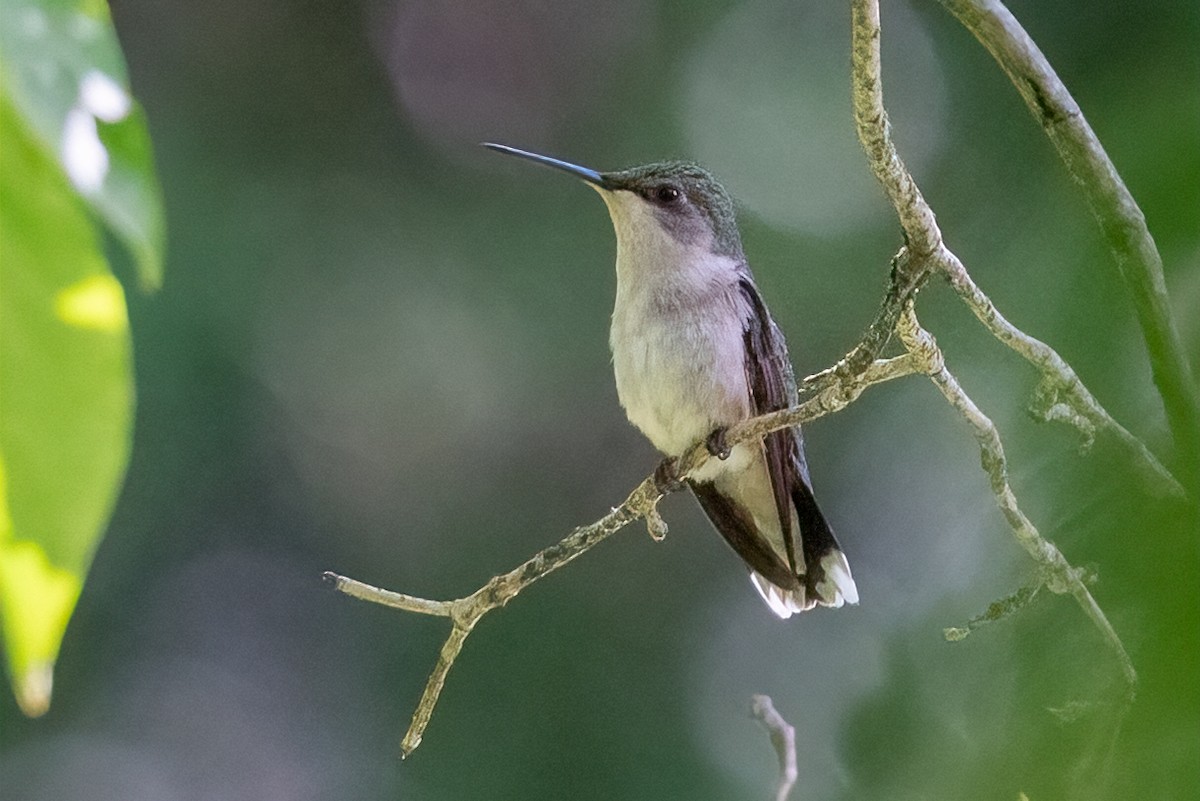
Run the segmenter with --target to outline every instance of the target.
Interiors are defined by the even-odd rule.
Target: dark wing
[[[813,495],[799,427],[772,432],[764,438],[766,460],[790,567],[797,572],[797,542],[802,553],[806,583],[812,592],[823,579],[822,557],[839,547],[836,538],[820,510]],[[747,382],[751,389],[754,414],[761,414],[794,405],[797,398],[795,379],[782,335],[771,319],[753,283],[748,276],[741,280],[739,286],[751,309],[745,332]],[[794,505],[800,531],[792,531],[791,509]]]
[[[748,275],[739,280],[739,288],[750,310],[744,333],[746,379],[751,392],[752,414],[758,415],[786,408],[796,400],[795,382],[784,339],[771,318],[755,286]],[[803,468],[798,432],[790,429],[783,429],[764,436],[765,456],[790,568],[795,575],[806,571],[798,570],[796,548],[797,533],[792,530],[793,493],[797,482],[807,483],[807,470]]]

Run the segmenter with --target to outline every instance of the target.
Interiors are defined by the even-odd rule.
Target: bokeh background
[[[657,458],[619,410],[608,365],[607,323],[614,287],[612,230],[598,198],[568,178],[481,151],[479,140],[498,140],[608,169],[666,157],[691,157],[713,168],[739,200],[746,251],[803,375],[828,365],[852,344],[877,306],[900,231],[857,150],[848,103],[848,7],[838,2],[570,2],[410,0],[366,2],[115,0],[111,11],[155,142],[170,239],[163,291],[139,294],[127,255],[112,253],[129,293],[140,400],[128,480],[63,644],[51,713],[30,722],[0,693],[0,787],[9,799],[715,799],[768,798],[777,768],[765,734],[748,716],[751,693],[768,693],[797,728],[801,799],[1190,798],[1200,771],[1200,557],[1186,509],[1157,499],[1106,441],[1082,456],[1072,430],[1035,423],[1022,411],[1036,375],[979,329],[943,286],[930,285],[920,305],[964,385],[1002,429],[1023,507],[1073,562],[1097,570],[1095,591],[1143,676],[1138,702],[1122,716],[1115,663],[1073,601],[1052,596],[953,645],[941,636],[1030,579],[1032,570],[993,505],[970,433],[928,383],[915,378],[872,390],[850,409],[806,431],[817,491],[850,557],[862,596],[860,607],[774,620],[689,497],[663,503],[672,534],[660,545],[631,527],[484,621],[455,667],[421,749],[401,764],[397,744],[446,631],[441,623],[338,598],[319,581],[325,569],[428,597],[458,597],[618,503]],[[883,3],[885,88],[898,142],[956,251],[1011,320],[1057,347],[1117,418],[1164,455],[1171,447],[1130,302],[1086,208],[1040,131],[987,53],[934,2]],[[1146,212],[1195,364],[1200,335],[1200,6],[1184,1],[1036,3],[1011,3],[1073,92]]]

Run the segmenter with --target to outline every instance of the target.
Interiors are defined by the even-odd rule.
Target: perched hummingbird
[[[768,312],[747,266],[730,196],[708,171],[691,163],[665,162],[604,173],[545,156],[489,142],[485,147],[571,173],[598,191],[607,206],[617,235],[617,287],[610,336],[618,398],[629,419],[666,457],[678,457],[702,440],[715,455],[686,480],[718,532],[749,567],[753,585],[770,608],[783,619],[818,605],[835,607],[859,601],[847,560],[814,498],[799,427],[781,430],[728,449],[724,443],[724,430],[741,420],[796,404],[797,389],[784,338]]]

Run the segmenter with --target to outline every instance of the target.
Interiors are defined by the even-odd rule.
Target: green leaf
[[[0,469],[0,623],[9,669],[18,701],[27,714],[41,714],[49,705],[52,669],[62,637],[96,547],[107,523],[128,459],[133,406],[131,350],[124,295],[100,250],[97,232],[79,195],[6,97],[0,96]]]
[[[58,160],[77,192],[135,256],[141,283],[147,290],[161,286],[164,233],[161,199],[143,112],[130,95],[123,57],[104,0],[0,0],[0,76],[5,94],[38,143]]]
[[[102,220],[135,257],[140,283],[147,289],[161,286],[164,230],[160,194],[143,113],[130,95],[122,54],[104,0],[0,0],[0,295],[0,628],[17,699],[28,714],[41,714],[49,705],[53,664],[93,554],[107,522],[128,460],[133,402],[131,348],[123,292],[102,253],[94,219]]]

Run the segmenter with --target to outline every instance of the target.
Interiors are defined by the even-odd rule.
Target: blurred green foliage
[[[62,646],[52,711],[34,722],[0,699],[0,782],[20,798],[713,799],[768,797],[777,767],[764,733],[749,717],[750,695],[766,692],[798,730],[800,780],[795,799],[1191,798],[1200,768],[1200,566],[1193,512],[1155,498],[1117,449],[1101,439],[1085,456],[1070,428],[1035,423],[1022,411],[1037,379],[938,284],[921,292],[922,313],[963,385],[1001,428],[1022,508],[1074,563],[1095,569],[1097,595],[1142,676],[1137,702],[1121,715],[1119,677],[1104,644],[1072,601],[1043,592],[1029,607],[954,644],[942,637],[1030,579],[1030,565],[993,505],[970,432],[929,383],[915,378],[870,390],[848,410],[805,429],[816,490],[852,562],[863,604],[780,622],[763,609],[739,565],[686,497],[662,505],[672,534],[660,545],[632,528],[525,593],[471,636],[419,751],[401,765],[396,747],[445,632],[440,624],[332,597],[318,578],[325,569],[428,597],[460,596],[618,502],[656,460],[617,406],[605,341],[613,288],[611,227],[595,194],[562,177],[481,152],[478,141],[504,141],[606,169],[667,157],[697,158],[713,169],[743,204],[740,219],[752,267],[802,374],[827,366],[855,340],[877,306],[900,234],[856,147],[848,105],[848,10],[840,3],[418,1],[200,3],[122,0],[112,8],[136,92],[147,108],[171,231],[170,279],[156,296],[129,294],[139,409],[127,480]],[[1116,417],[1167,459],[1173,455],[1128,297],[1085,204],[1011,86],[984,50],[934,3],[883,3],[884,89],[896,136],[955,251],[1009,319],[1057,348]],[[1200,352],[1200,6],[1176,1],[1055,3],[1011,3],[1072,91],[1141,205],[1163,254],[1179,322],[1193,358]],[[139,281],[137,261],[114,249],[109,260],[125,286]]]

